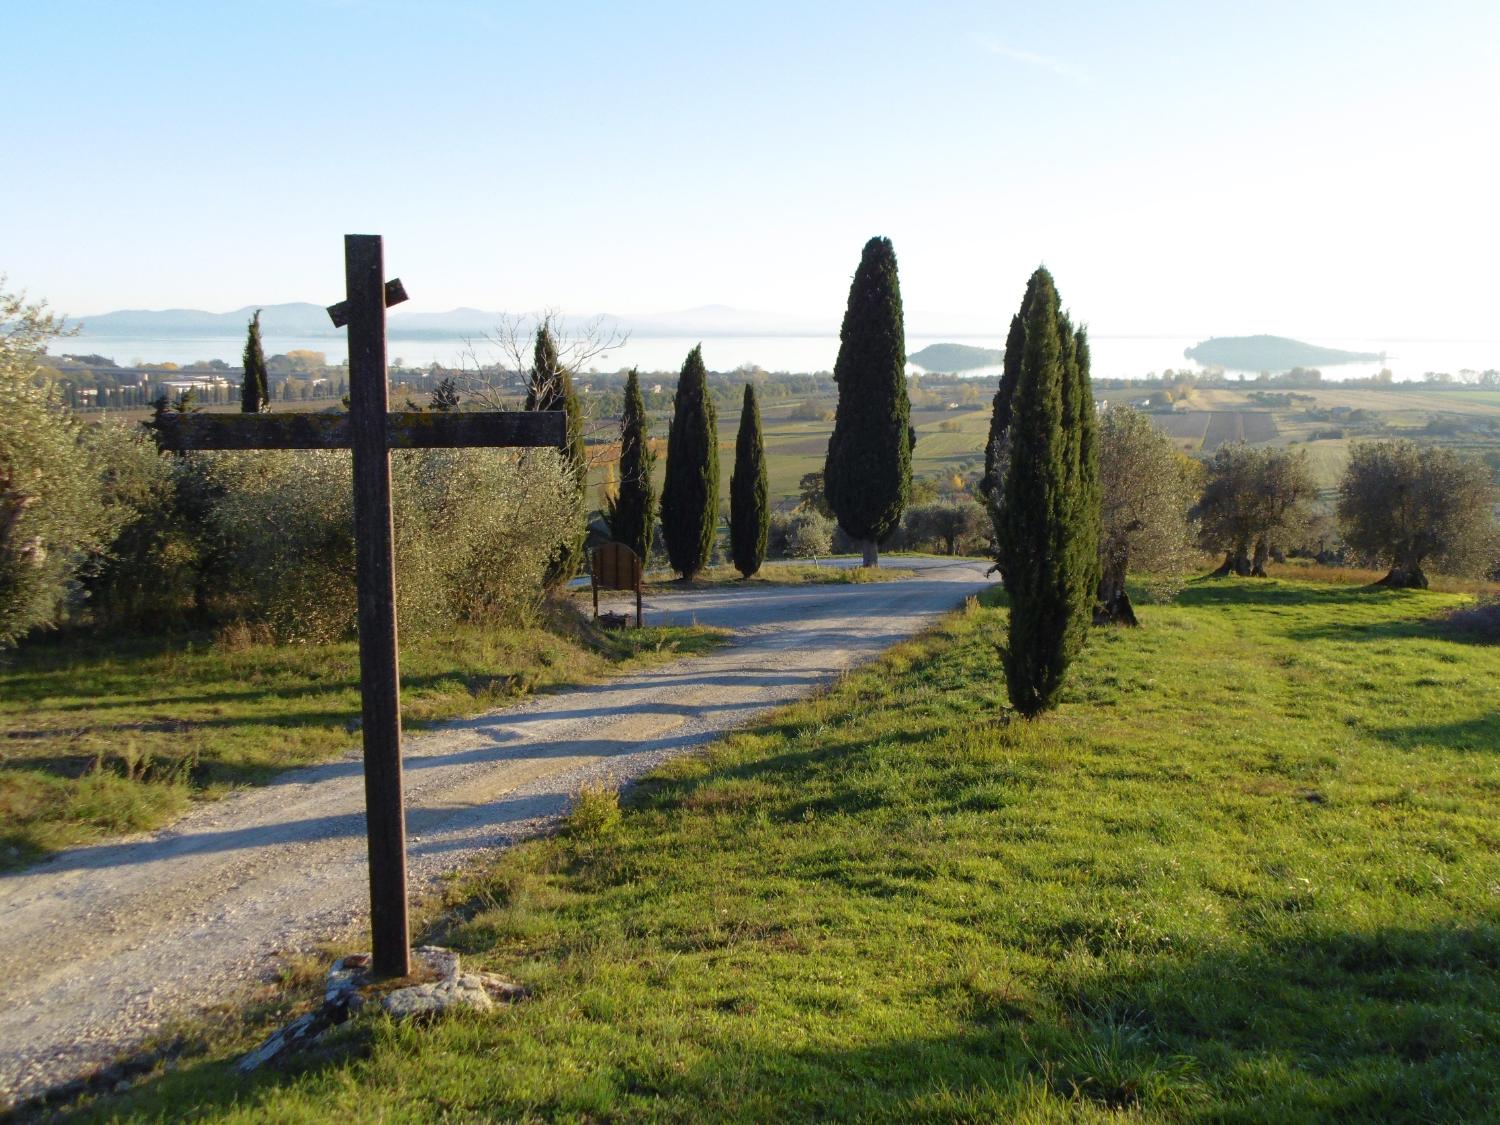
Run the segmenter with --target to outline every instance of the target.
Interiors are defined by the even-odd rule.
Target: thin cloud
[[[1029,51],[1009,47],[991,38],[982,38],[979,43],[985,51],[996,56],[1026,65],[1042,69],[1063,78],[1078,82],[1089,82],[1089,75],[1085,70],[1067,61]]]

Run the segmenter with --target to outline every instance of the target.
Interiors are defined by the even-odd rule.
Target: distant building
[[[157,385],[168,392],[181,393],[191,390],[199,391],[216,387],[225,387],[229,385],[228,380],[218,375],[190,375],[159,381]]]

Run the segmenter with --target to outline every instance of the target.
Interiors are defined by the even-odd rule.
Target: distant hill
[[[216,313],[187,309],[150,310],[125,310],[78,318],[85,336],[217,336],[242,334],[258,306],[249,306],[229,312]],[[333,326],[324,307],[309,303],[298,302],[262,306],[262,331],[265,335],[288,336],[339,336],[343,332]]]
[[[1004,351],[954,343],[936,343],[925,347],[907,357],[909,362],[931,372],[953,373],[1002,364]]]
[[[1184,356],[1202,365],[1249,371],[1282,371],[1297,367],[1315,367],[1384,360],[1384,354],[1354,352],[1318,346],[1288,338],[1269,335],[1211,338],[1185,349]]]
[[[604,331],[626,332],[645,337],[699,336],[824,335],[836,331],[836,327],[822,322],[710,305],[678,312],[627,316],[604,314],[597,317]],[[124,310],[79,318],[84,337],[213,337],[241,335],[257,306],[248,306],[228,312],[214,313],[194,309]],[[493,332],[510,318],[508,313],[470,308],[459,308],[441,312],[411,312],[393,308],[388,318],[388,331],[393,338],[471,336],[476,338]],[[265,337],[338,337],[343,331],[333,327],[324,308],[309,302],[262,305],[262,332]],[[595,316],[565,314],[564,319],[575,326],[594,322]],[[534,322],[534,315],[522,315],[523,326]]]

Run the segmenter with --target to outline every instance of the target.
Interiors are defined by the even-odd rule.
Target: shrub
[[[0,277],[0,646],[13,644],[32,628],[55,624],[81,570],[112,538],[121,514],[100,499],[93,457],[79,424],[42,376],[39,362],[47,341],[61,333],[61,326],[41,304],[26,305],[24,295],[6,293]]]
[[[833,546],[834,522],[816,511],[802,509],[787,515],[780,514],[771,516],[768,537],[768,553],[779,558],[810,558],[830,554]]]
[[[120,529],[92,568],[83,588],[86,600],[80,609],[94,624],[111,626],[176,624],[197,609],[202,584],[204,559],[201,532],[180,502],[195,492],[197,461],[190,457],[164,457],[143,431],[106,422],[87,428],[87,440],[95,461],[101,499]]]
[[[953,502],[933,502],[909,509],[904,518],[904,542],[908,549],[946,554],[983,554],[988,547],[992,528],[988,514],[984,506],[967,497]]]
[[[568,468],[556,451],[434,450],[401,452],[392,458],[398,610],[404,628],[424,628],[449,620],[519,620],[535,605],[559,532],[572,519],[574,497]],[[229,608],[250,619],[268,623],[280,639],[318,640],[348,634],[355,624],[351,463],[346,453],[268,451],[251,454],[213,454],[212,472],[224,495],[210,516],[223,547],[227,571],[239,580]]]
[[[620,824],[621,816],[617,791],[601,783],[590,783],[583,786],[578,793],[566,821],[567,832],[579,840],[596,840],[611,833]]]

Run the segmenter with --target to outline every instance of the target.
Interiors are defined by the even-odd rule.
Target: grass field
[[[262,783],[279,770],[326,759],[359,745],[358,655],[356,643],[277,645],[206,636],[99,640],[64,635],[0,655],[0,871],[61,847],[113,834],[157,827],[184,811],[192,801],[219,796],[233,786]],[[624,663],[662,660],[719,643],[713,630],[675,628],[607,633],[559,617],[553,628],[508,629],[454,628],[437,637],[409,634],[402,636],[402,716],[409,731],[439,720],[481,711],[530,692],[583,681]]]
[[[1433,621],[1463,597],[1272,580],[1195,582],[1172,607],[1144,607],[1141,630],[1096,632],[1053,716],[1028,724],[1007,714],[997,646],[1005,609],[975,606],[813,700],[665,770],[635,790],[623,818],[579,818],[576,832],[515,848],[459,888],[431,933],[479,965],[526,981],[537,995],[507,1011],[417,1030],[366,1017],[345,1027],[324,1052],[287,1071],[241,1080],[224,1063],[265,1028],[246,1025],[174,1071],[92,1108],[105,1120],[881,1120],[1164,1121],[1475,1120],[1492,1112],[1500,1082],[1500,719],[1492,705],[1500,652]]]

